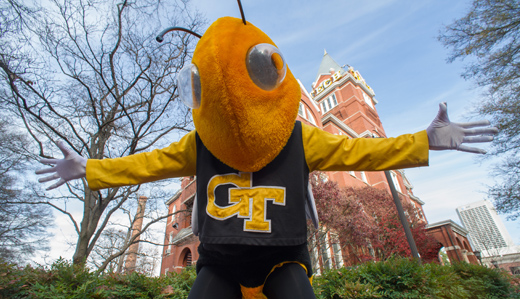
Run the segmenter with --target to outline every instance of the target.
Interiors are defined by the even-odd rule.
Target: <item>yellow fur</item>
[[[203,35],[196,48],[192,60],[199,70],[202,91],[200,108],[193,110],[194,123],[201,140],[211,153],[225,164],[235,169],[246,172],[252,172],[260,170],[275,158],[285,145],[291,134],[297,114],[300,97],[300,86],[288,68],[283,82],[279,87],[271,91],[266,91],[256,86],[249,76],[246,66],[246,56],[249,49],[257,44],[264,43],[275,45],[267,35],[251,24],[244,25],[241,19],[225,17],[214,22]]]

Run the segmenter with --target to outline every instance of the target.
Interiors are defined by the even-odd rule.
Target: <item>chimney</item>
[[[137,212],[134,219],[132,226],[132,231],[130,241],[136,235],[141,232],[146,204],[148,198],[144,196],[139,196],[138,203]],[[127,255],[125,263],[125,272],[130,273],[135,271],[136,265],[137,255],[139,247],[139,242],[140,237],[138,236],[134,241],[134,243],[129,246]]]

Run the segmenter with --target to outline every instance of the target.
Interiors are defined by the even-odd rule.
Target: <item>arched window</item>
[[[184,255],[184,256],[182,264],[183,267],[188,267],[192,265],[192,255],[191,250],[187,249]]]

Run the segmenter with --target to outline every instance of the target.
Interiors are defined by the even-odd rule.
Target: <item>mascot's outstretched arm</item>
[[[493,136],[489,136],[497,133],[498,129],[494,127],[483,127],[490,125],[487,120],[465,123],[454,123],[450,122],[447,112],[447,104],[444,102],[439,104],[439,112],[435,118],[426,130],[427,132],[430,150],[455,150],[483,154],[487,152],[479,148],[463,145],[463,143],[472,143],[489,142],[493,140]],[[53,165],[53,167],[37,170],[35,174],[51,174],[38,180],[41,183],[55,180],[59,180],[46,189],[49,190],[56,188],[71,180],[83,178],[86,176],[86,170],[87,160],[68,148],[62,140],[57,145],[64,155],[64,159],[41,159],[40,163]],[[152,159],[151,155],[147,160]],[[118,158],[124,161],[125,158]],[[170,150],[169,154],[173,154]]]
[[[63,141],[58,142],[58,146],[64,155],[64,159],[40,159],[41,163],[53,165],[53,167],[37,170],[35,174],[51,174],[38,180],[42,183],[54,180],[59,180],[46,189],[50,190],[56,188],[73,179],[86,178],[90,189],[97,190],[114,187],[133,185],[169,178],[195,175],[196,169],[195,131],[191,131],[176,142],[172,143],[166,148],[140,153],[118,158],[108,159],[85,159],[67,147]]]

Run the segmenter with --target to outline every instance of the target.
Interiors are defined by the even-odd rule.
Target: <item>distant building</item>
[[[515,245],[513,240],[491,202],[485,200],[461,206],[456,209],[459,217],[464,226],[469,232],[468,237],[474,249],[480,252],[482,259],[482,263],[490,267],[502,268],[514,274],[520,274],[520,247]]]
[[[377,102],[374,92],[359,73],[351,67],[345,68],[337,63],[325,52],[314,83],[309,93],[300,81],[301,93],[301,100],[298,115],[298,120],[336,135],[344,135],[350,138],[370,138],[387,137],[375,106]],[[181,190],[167,202],[169,213],[187,211],[179,213],[168,219],[165,236],[165,243],[161,271],[161,275],[171,271],[178,272],[185,267],[196,263],[198,258],[197,247],[199,243],[198,239],[191,231],[191,215],[189,211],[192,207],[195,194],[196,178],[191,177],[182,179]],[[311,256],[316,269],[316,273],[320,273],[321,269],[336,268],[354,263],[354,255],[347,246],[341,246],[332,240],[336,239],[330,233],[318,242],[325,245],[311,250]],[[390,191],[384,172],[380,171],[365,172],[361,171],[336,171],[326,173],[328,179],[337,182],[340,187],[358,187],[371,186]],[[427,222],[422,207],[424,203],[411,191],[413,187],[402,170],[392,170],[391,174],[392,182],[403,202],[411,205],[417,218]],[[455,245],[449,242],[447,237],[438,241],[446,247],[456,249]],[[437,235],[442,236],[446,235],[446,230],[439,230]],[[459,235],[459,239],[468,243],[465,235]],[[467,249],[468,255],[472,255],[472,251],[468,244]],[[460,259],[455,259],[462,261],[466,260],[459,253]],[[470,262],[476,261],[473,256]],[[453,257],[458,256],[453,252]]]
[[[503,223],[499,217],[492,203],[485,200],[461,206],[456,209],[459,217],[462,223],[469,233],[469,239],[474,249],[480,251],[483,257],[492,256],[509,247],[513,247],[514,243]]]

